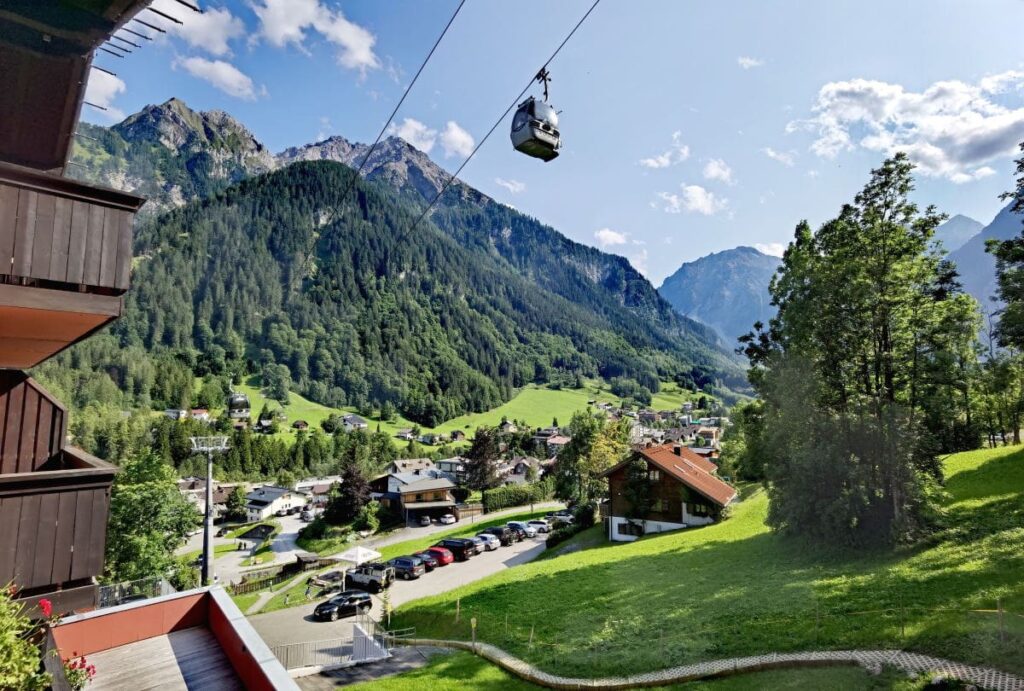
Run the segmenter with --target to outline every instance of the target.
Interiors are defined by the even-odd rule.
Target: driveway
[[[529,506],[520,506],[471,517],[450,525],[446,525],[435,522],[428,526],[421,526],[413,520],[406,527],[377,538],[372,538],[358,544],[376,549],[395,543],[427,536],[455,528],[471,526],[478,522],[490,521],[496,518],[525,512],[530,510]],[[533,506],[534,510],[547,509],[554,510],[564,508],[565,503],[554,501],[538,502]]]
[[[392,608],[426,596],[442,593],[481,579],[517,565],[533,560],[545,550],[544,537],[540,536],[475,556],[466,562],[457,562],[441,567],[413,581],[398,580],[390,589]],[[351,622],[344,620],[336,622],[317,622],[312,619],[311,610],[320,599],[308,604],[249,617],[250,622],[269,646],[291,643],[322,640],[351,635]],[[383,603],[375,595],[372,616],[380,618]],[[298,589],[295,594],[300,597],[302,590]]]

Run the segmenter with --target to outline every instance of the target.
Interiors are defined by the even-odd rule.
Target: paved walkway
[[[790,653],[776,653],[698,663],[630,676],[594,679],[561,677],[543,671],[493,645],[482,643],[425,639],[411,639],[398,642],[412,646],[446,647],[471,651],[513,674],[538,685],[555,689],[626,689],[686,682],[727,675],[773,669],[841,665],[858,665],[873,673],[879,673],[886,664],[913,676],[924,674],[936,674],[957,679],[993,691],[1024,691],[1024,679],[995,669],[973,666],[940,658],[898,650],[815,651]]]
[[[446,649],[421,647],[394,648],[390,659],[368,664],[348,667],[294,679],[302,691],[323,691],[355,683],[376,680],[411,671],[425,666],[431,657],[451,653]]]

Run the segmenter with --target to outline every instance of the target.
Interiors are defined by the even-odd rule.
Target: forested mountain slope
[[[233,360],[247,356],[251,368],[284,367],[297,389],[314,400],[333,405],[396,404],[408,417],[432,424],[464,412],[485,410],[507,400],[517,386],[558,376],[627,376],[655,388],[659,379],[682,374],[710,383],[724,374],[738,376],[737,368],[722,352],[695,336],[680,338],[681,324],[669,318],[664,326],[596,291],[574,302],[546,290],[509,269],[506,262],[479,246],[460,244],[427,222],[408,233],[417,210],[387,186],[361,182],[345,213],[336,213],[352,172],[333,162],[301,163],[243,182],[206,200],[194,202],[142,227],[136,236],[137,261],[126,316],[114,329],[124,345],[199,351],[209,371],[230,367]],[[316,248],[309,266],[303,261],[311,244]]]
[[[625,259],[580,244],[457,181],[428,218],[413,230],[414,219],[449,176],[423,153],[397,137],[384,140],[366,163],[357,193],[341,200],[351,181],[349,169],[361,161],[368,147],[336,137],[274,156],[242,125],[223,112],[198,113],[174,99],[145,109],[110,128],[90,127],[74,153],[79,177],[151,196],[150,213],[136,229],[136,262],[126,315],[113,332],[122,347],[162,354],[161,372],[170,361],[184,365],[174,380],[136,398],[174,406],[187,373],[237,374],[240,369],[286,379],[305,395],[327,405],[373,406],[392,402],[411,418],[433,424],[452,416],[498,405],[526,382],[571,381],[577,376],[629,377],[654,390],[659,379],[672,378],[691,386],[745,387],[743,371],[712,329],[678,315]],[[106,357],[92,354],[82,364],[110,370],[125,388],[123,366],[105,366]]]

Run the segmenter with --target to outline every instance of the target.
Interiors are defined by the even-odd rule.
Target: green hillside
[[[549,426],[555,418],[562,424],[567,424],[573,413],[587,408],[591,401],[621,404],[621,400],[609,391],[608,386],[599,381],[587,381],[581,389],[555,389],[531,384],[518,391],[511,400],[485,412],[463,415],[433,427],[420,426],[423,433],[449,433],[459,429],[470,435],[478,426],[492,427],[498,425],[503,418],[522,421],[533,427]],[[234,386],[235,390],[248,395],[254,417],[266,404],[272,409],[280,408],[286,417],[278,436],[284,439],[294,439],[296,432],[290,426],[295,420],[304,420],[314,428],[332,414],[356,413],[352,407],[331,408],[309,400],[294,392],[290,392],[288,405],[284,406],[266,397],[260,387],[258,378],[250,377],[246,383]],[[684,401],[697,401],[702,394],[689,391],[671,382],[662,382],[660,391],[652,398],[652,406],[659,410],[678,410]],[[381,430],[393,436],[400,430],[411,428],[417,424],[399,415],[390,421],[380,419],[377,414],[367,417],[374,431],[379,424]]]
[[[469,638],[468,620],[477,617],[479,639],[492,642],[545,669],[566,675],[599,676],[631,673],[702,660],[774,651],[861,647],[903,647],[974,663],[987,663],[1011,672],[1024,673],[1024,497],[1024,450],[1002,448],[958,454],[946,459],[947,495],[942,504],[944,527],[926,544],[890,552],[839,552],[817,548],[770,533],[764,523],[768,503],[762,489],[746,486],[731,519],[714,526],[649,537],[630,544],[605,544],[526,564],[444,594],[414,602],[398,610],[395,627],[414,626],[423,637]],[[462,623],[454,623],[455,600],[461,599]],[[1001,641],[997,601],[1005,608]],[[535,629],[534,646],[528,645],[530,627]],[[594,537],[585,534],[576,539],[584,544]]]

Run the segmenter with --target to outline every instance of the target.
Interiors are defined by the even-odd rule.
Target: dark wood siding
[[[61,470],[42,471],[26,475],[0,475],[0,535],[0,583],[13,582],[21,590],[58,586],[62,584],[94,578],[102,573],[107,519],[114,468],[75,449],[62,450]]]
[[[32,472],[44,466],[57,456],[63,445],[66,410],[33,380],[23,373],[9,370],[0,370],[0,474]]]
[[[0,164],[0,275],[84,286],[120,294],[127,289],[130,266],[132,224],[138,200],[67,181],[57,182],[45,176],[27,174],[17,168]]]

